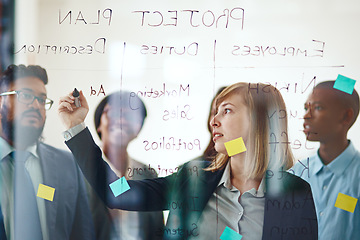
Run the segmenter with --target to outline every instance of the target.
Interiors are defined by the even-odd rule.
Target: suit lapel
[[[204,175],[200,178],[200,183],[201,184],[197,185],[202,187],[202,189],[197,189],[203,194],[199,195],[203,197],[203,198],[200,203],[200,212],[202,212],[212,195],[215,191],[218,184],[223,174],[224,170],[224,169],[214,172],[204,171],[200,172]]]
[[[54,152],[55,151],[50,151],[46,145],[40,143],[38,146],[38,152],[42,168],[43,182],[44,185],[49,186],[55,188],[55,192],[53,201],[44,200],[45,202],[46,215],[46,219],[48,230],[49,238],[53,240],[53,234],[57,234],[55,232],[56,217],[58,208],[59,197],[57,197],[57,193],[60,189],[56,187],[59,186],[59,177],[58,175],[59,163],[57,160],[59,159]]]
[[[185,218],[183,218],[187,220],[186,225],[188,229],[193,228],[192,224],[197,223],[201,215],[209,200],[215,191],[218,184],[223,174],[224,170],[225,169],[214,172],[204,171],[199,171],[199,176],[194,177],[187,177],[188,182],[186,183],[187,187],[187,195],[193,197],[185,199],[188,201],[186,205],[192,207],[186,208]]]

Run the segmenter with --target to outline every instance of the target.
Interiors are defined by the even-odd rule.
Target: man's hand
[[[74,103],[74,99],[76,99],[72,96],[72,92],[70,93],[66,96],[60,98],[59,103],[58,114],[64,125],[67,129],[69,129],[83,122],[85,122],[84,121],[89,110],[88,104],[84,95],[82,91],[80,91],[80,94],[79,99],[81,103],[81,107],[76,107]]]

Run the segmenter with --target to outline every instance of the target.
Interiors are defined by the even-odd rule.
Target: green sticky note
[[[333,88],[334,88],[347,93],[350,94],[353,92],[356,81],[352,79],[339,74],[334,84]]]
[[[242,137],[224,143],[226,149],[229,156],[232,156],[238,154],[247,150],[246,148],[243,140]]]
[[[56,189],[42,184],[39,184],[37,193],[37,197],[39,197],[45,199],[49,201],[53,201],[55,190]]]
[[[115,181],[109,185],[115,197],[116,197],[125,192],[129,190],[130,188],[130,187],[125,178],[126,177],[123,177]]]
[[[240,240],[242,239],[242,235],[241,235],[235,231],[230,228],[226,226],[226,227],[223,232],[221,236],[220,237],[221,240]]]
[[[339,208],[352,213],[354,212],[357,202],[358,199],[347,195],[339,192],[335,203],[335,207]]]

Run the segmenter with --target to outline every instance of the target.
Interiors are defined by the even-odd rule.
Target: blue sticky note
[[[130,188],[130,187],[125,178],[126,177],[123,177],[115,181],[109,185],[115,197],[116,197],[125,192],[129,190]]]
[[[334,88],[347,93],[350,94],[354,93],[353,92],[356,81],[356,80],[351,79],[347,77],[343,76],[339,74],[334,84],[333,88]]]
[[[223,232],[221,236],[220,237],[221,240],[240,240],[242,239],[242,235],[241,235],[235,231],[228,227],[226,227]]]

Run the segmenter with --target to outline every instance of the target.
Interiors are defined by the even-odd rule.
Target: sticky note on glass
[[[125,192],[129,190],[130,188],[130,187],[125,178],[126,177],[123,177],[115,181],[109,185],[115,197],[116,197]]]
[[[42,184],[39,184],[37,193],[37,197],[39,197],[45,199],[49,201],[53,201],[55,190],[56,189]]]
[[[246,148],[243,140],[242,137],[224,143],[226,149],[229,156],[232,156],[238,154],[247,150]]]
[[[226,227],[223,232],[221,236],[220,237],[221,240],[240,240],[242,239],[242,235],[241,235],[235,231],[228,227]]]
[[[336,200],[335,205],[335,207],[339,208],[352,213],[354,212],[358,199],[347,195],[342,193],[339,193]]]
[[[356,81],[356,80],[351,79],[347,77],[343,76],[339,74],[333,86],[333,88],[334,88],[347,93],[350,94],[354,93],[353,92]]]

